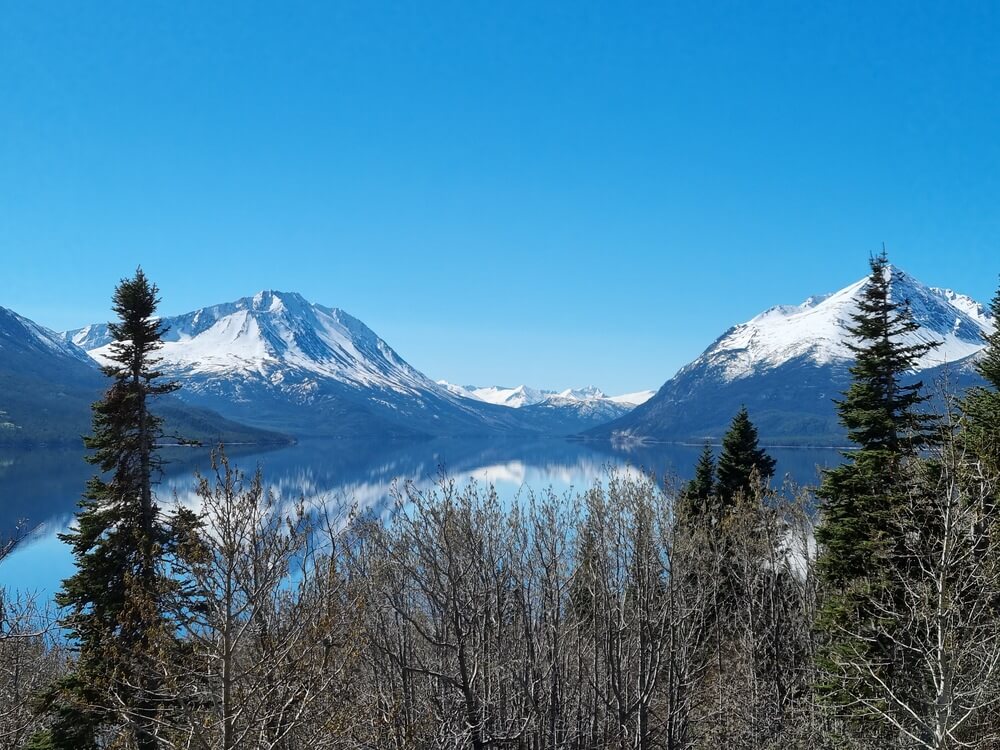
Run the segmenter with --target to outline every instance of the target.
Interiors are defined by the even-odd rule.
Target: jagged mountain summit
[[[329,378],[360,388],[375,387],[412,395],[427,389],[435,390],[434,384],[400,358],[391,348],[360,321],[341,310],[310,303],[297,293],[263,291],[234,302],[206,307],[184,315],[165,319],[167,327],[161,357],[174,374],[185,376],[225,374],[280,383],[283,374],[291,371]],[[95,360],[104,361],[110,338],[106,325],[91,325],[64,335],[74,343],[85,348]]]
[[[861,293],[868,282],[865,278],[833,294],[811,297],[798,306],[776,306],[725,333],[688,368],[706,364],[729,381],[748,376],[804,357],[819,365],[850,361],[853,357],[848,345],[851,339],[847,329]],[[894,299],[909,301],[913,315],[921,328],[912,335],[912,341],[934,341],[940,345],[923,356],[916,369],[922,370],[963,359],[978,352],[983,347],[982,332],[993,328],[984,306],[969,297],[949,290],[926,286],[899,269],[890,266],[892,295]]]
[[[557,395],[555,391],[537,389],[524,385],[512,387],[496,386],[481,387],[468,385],[464,386],[453,384],[445,380],[438,380],[437,384],[455,395],[472,400],[513,408],[519,408],[539,403],[551,396]]]
[[[234,419],[303,436],[401,436],[481,435],[508,432],[570,434],[620,416],[633,405],[607,398],[595,389],[551,394],[533,389],[479,389],[479,396],[456,387],[437,384],[408,363],[361,321],[342,310],[313,303],[294,292],[262,291],[253,296],[164,319],[167,330],[160,353],[162,371],[184,384],[179,396],[187,401],[217,410]],[[92,325],[63,334],[66,340],[82,347],[98,362],[105,361],[110,341],[107,325]],[[508,408],[541,406],[537,411]]]
[[[851,316],[868,281],[867,277],[833,294],[811,297],[798,305],[778,305],[725,332],[701,355],[664,384],[654,397],[619,419],[588,432],[588,437],[622,440],[652,439],[685,441],[718,438],[741,404],[747,405],[763,439],[773,442],[842,444],[844,432],[837,422],[833,401],[849,384]],[[983,305],[969,297],[950,290],[927,286],[896,267],[889,268],[892,299],[907,301],[920,328],[911,335],[913,340],[940,344],[921,358],[912,376],[930,384],[947,381],[948,388],[961,388],[974,378],[971,363],[984,346],[982,335],[996,326]]]

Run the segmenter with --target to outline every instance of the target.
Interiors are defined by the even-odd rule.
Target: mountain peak
[[[259,291],[251,298],[243,298],[249,308],[257,312],[264,312],[277,314],[300,311],[315,306],[299,293],[269,289]]]
[[[462,386],[452,384],[445,380],[441,380],[436,383],[452,394],[466,399],[515,408],[536,404],[543,401],[556,392],[531,388],[523,384],[512,387],[498,386],[479,387],[470,385]]]
[[[292,295],[274,290],[261,290],[254,295],[250,302],[250,307],[256,311],[277,312],[282,312],[286,309],[284,299],[287,296],[290,300]]]
[[[676,373],[653,397],[620,419],[586,433],[628,445],[644,440],[699,441],[722,436],[739,407],[748,407],[762,441],[778,444],[840,445],[846,438],[833,401],[851,385],[849,366],[855,355],[848,344],[855,343],[849,329],[870,279],[866,276],[834,293],[810,297],[799,305],[779,305],[727,330],[703,354]],[[903,339],[904,344],[931,343],[938,344],[917,361],[914,371],[903,376],[904,383],[936,382],[955,390],[978,381],[970,365],[984,346],[983,334],[994,330],[996,322],[978,302],[957,292],[928,286],[896,266],[888,268],[891,300],[907,303],[918,328]]]
[[[181,315],[162,319],[166,329],[161,355],[165,371],[175,376],[197,374],[284,381],[294,372],[297,378],[330,378],[357,388],[370,387],[409,392],[433,387],[429,380],[402,360],[389,346],[360,321],[338,309],[311,303],[300,294],[269,289],[231,302],[209,306]],[[111,340],[107,325],[96,324],[62,334],[65,338],[83,347],[100,363]]]
[[[727,381],[742,378],[760,371],[775,368],[791,360],[804,359],[820,365],[849,362],[854,356],[850,349],[851,335],[848,330],[869,280],[867,276],[836,292],[810,297],[798,305],[778,305],[729,330],[683,371],[706,366]],[[971,298],[952,291],[929,287],[898,267],[889,265],[890,293],[894,300],[907,302],[919,329],[911,335],[909,343],[936,342],[939,346],[926,353],[918,363],[918,370],[966,358],[978,352],[983,346],[982,334],[993,330],[995,323],[982,306]]]

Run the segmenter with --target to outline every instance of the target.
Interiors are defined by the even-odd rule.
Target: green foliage
[[[156,678],[150,655],[170,639],[171,628],[165,617],[166,603],[175,585],[164,572],[164,551],[171,543],[171,527],[163,520],[151,488],[161,466],[154,449],[162,435],[162,420],[148,409],[150,400],[178,389],[175,383],[161,382],[154,353],[161,347],[162,326],[155,317],[157,290],[139,269],[133,279],[123,280],[115,290],[113,309],[120,320],[109,327],[116,340],[111,347],[111,363],[101,369],[112,382],[103,399],[93,405],[93,432],[84,443],[93,453],[86,459],[100,470],[89,482],[73,529],[60,537],[70,546],[77,571],[65,581],[55,600],[66,612],[62,624],[80,651],[74,672],[61,682],[48,704],[53,715],[52,743],[56,747],[89,747],[102,726],[125,720],[139,749],[156,747],[152,726],[156,717]]]
[[[56,746],[53,740],[51,731],[45,730],[36,733],[30,737],[27,743],[24,747],[24,750],[53,750]]]
[[[586,519],[581,529],[576,545],[575,566],[577,573],[573,578],[570,588],[570,599],[573,613],[580,622],[589,625],[593,623],[596,611],[596,581],[601,574],[600,550],[598,546],[599,533],[592,513]]]
[[[722,449],[717,468],[717,477],[716,494],[725,508],[731,505],[739,494],[746,496],[751,493],[755,477],[760,481],[765,482],[773,476],[776,462],[759,445],[757,430],[751,421],[746,408],[742,407],[733,419],[727,432],[722,439]]]
[[[80,750],[96,750],[99,746],[102,715],[93,709],[106,700],[100,689],[100,682],[89,683],[87,674],[80,670],[68,674],[41,694],[36,702],[35,709],[50,720],[49,728],[33,736],[29,741],[28,748],[50,749],[73,748]]]
[[[900,339],[918,329],[906,302],[891,299],[891,269],[884,251],[870,260],[871,273],[850,330],[858,343],[850,345],[857,358],[851,369],[853,380],[843,399],[836,403],[840,417],[858,451],[845,453],[846,463],[826,472],[819,493],[822,502],[823,522],[816,534],[825,551],[819,564],[827,582],[840,589],[868,573],[885,543],[885,519],[897,501],[904,477],[904,463],[936,440],[937,418],[918,409],[927,399],[919,382],[902,386],[901,379],[936,343],[903,344]]]
[[[1000,469],[1000,326],[993,333],[985,336],[986,348],[981,359],[976,363],[976,369],[986,385],[970,388],[960,406],[965,418],[966,440],[980,459],[988,463],[989,468],[995,471]],[[990,310],[995,321],[1000,321],[1000,288],[990,304]]]
[[[711,512],[710,504],[715,491],[716,471],[714,452],[711,443],[706,442],[696,464],[694,478],[685,485],[680,494],[678,513],[679,517],[684,520],[693,520]]]
[[[825,472],[819,492],[823,520],[815,533],[821,549],[817,570],[829,590],[818,617],[818,626],[827,636],[827,648],[820,661],[834,674],[832,666],[846,654],[866,661],[880,678],[901,688],[891,671],[901,665],[890,653],[893,647],[883,638],[865,634],[892,632],[896,625],[886,618],[896,582],[893,556],[902,540],[894,521],[910,497],[918,452],[936,442],[937,418],[918,409],[926,400],[919,382],[904,386],[900,380],[933,345],[926,343],[906,344],[903,338],[917,329],[906,301],[891,298],[891,267],[884,251],[870,260],[871,273],[849,330],[858,343],[850,345],[857,358],[851,369],[852,384],[837,405],[840,418],[857,450],[845,453],[845,463]],[[845,683],[832,676],[822,687],[827,699],[840,706],[849,706],[873,686],[862,682]]]
[[[994,392],[1000,391],[1000,326],[993,333],[985,336],[987,347],[981,360],[977,363],[976,368],[978,372],[987,382]],[[1000,321],[1000,289],[999,287],[990,304],[990,311],[994,321]]]
[[[923,342],[905,344],[901,342],[904,337],[919,330],[919,324],[913,319],[907,300],[895,301],[891,293],[891,267],[884,251],[870,261],[871,273],[859,305],[859,311],[851,315],[853,324],[847,329],[859,343],[848,345],[857,357],[851,369],[852,383],[841,402],[837,402],[839,415],[851,441],[867,450],[882,450],[889,456],[908,455],[932,442],[936,420],[934,416],[920,413],[916,407],[928,399],[922,392],[923,385],[920,381],[906,385],[901,384],[902,376],[914,367],[919,359],[939,344]]]

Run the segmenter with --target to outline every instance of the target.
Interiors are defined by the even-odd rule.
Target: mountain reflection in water
[[[336,505],[353,504],[381,515],[393,508],[392,488],[410,482],[419,489],[431,488],[443,473],[461,482],[471,479],[494,484],[501,498],[511,502],[522,492],[550,489],[558,495],[584,491],[606,477],[610,469],[651,472],[674,483],[688,479],[702,447],[695,445],[641,445],[625,451],[600,443],[580,443],[557,439],[519,440],[471,440],[447,439],[417,442],[318,440],[266,451],[244,445],[227,448],[231,463],[250,474],[260,465],[267,485],[284,501],[304,497],[309,501]],[[73,566],[68,549],[55,536],[71,523],[77,502],[94,467],[85,463],[83,451],[26,449],[0,451],[0,534],[9,535],[21,521],[34,530],[13,555],[0,564],[0,585],[52,594]],[[211,466],[207,448],[168,448],[161,451],[166,462],[157,493],[162,507],[175,501],[194,503],[195,471],[207,472]],[[787,477],[803,485],[817,482],[818,468],[840,462],[838,450],[817,448],[769,448],[778,462],[778,479]]]

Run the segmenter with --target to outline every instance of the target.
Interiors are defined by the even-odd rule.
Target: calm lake
[[[550,488],[558,494],[585,491],[617,467],[640,469],[684,481],[691,474],[701,446],[671,445],[644,446],[619,452],[606,445],[584,444],[553,438],[534,441],[480,440],[442,440],[415,442],[304,441],[296,445],[265,451],[255,448],[229,449],[231,463],[250,473],[260,464],[267,484],[282,498],[304,497],[336,504],[351,502],[378,512],[392,508],[392,483],[410,481],[422,489],[434,485],[442,470],[459,481],[471,479],[493,483],[503,499],[512,500],[528,490],[540,491]],[[0,534],[7,535],[23,520],[34,531],[0,566],[0,586],[39,592],[43,596],[51,596],[72,567],[69,551],[55,536],[71,522],[77,501],[93,468],[83,461],[83,450],[0,450]],[[192,498],[195,472],[209,470],[208,448],[168,449],[164,455],[168,461],[157,492],[161,505]],[[779,478],[788,477],[800,484],[816,483],[819,468],[839,464],[841,454],[835,449],[801,448],[772,448]]]

